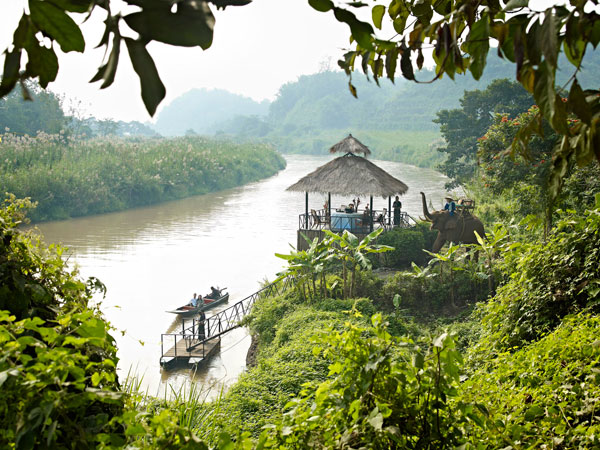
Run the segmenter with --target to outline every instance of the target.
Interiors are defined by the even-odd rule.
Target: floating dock
[[[162,341],[161,345],[163,349],[162,356],[160,360],[161,367],[169,368],[178,365],[201,365],[215,353],[219,350],[221,341],[220,337],[208,340],[202,340],[195,338],[191,338],[181,335],[171,335],[174,341],[168,349],[164,352],[164,346],[170,344]]]

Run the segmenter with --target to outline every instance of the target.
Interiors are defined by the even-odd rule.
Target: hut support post
[[[328,200],[327,205],[328,205],[327,218],[329,222],[329,226],[331,229],[331,194],[329,191],[328,196]]]
[[[391,226],[391,217],[392,213],[391,204],[391,196],[389,196],[388,199],[388,226],[392,227]]]
[[[307,190],[305,193],[305,229],[307,229],[309,228],[308,223],[309,219],[308,212],[308,202],[309,194]]]
[[[370,199],[370,220],[370,232],[374,231],[373,230],[373,197],[371,194]]]

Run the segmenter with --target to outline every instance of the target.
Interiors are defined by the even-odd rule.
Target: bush
[[[600,399],[600,347],[598,339],[600,332],[600,318],[583,315],[577,315],[565,319],[554,331],[533,344],[511,354],[506,353],[493,360],[487,361],[460,387],[462,401],[485,404],[488,411],[485,428],[474,428],[468,440],[477,448],[536,448],[579,449],[600,447],[600,425],[597,414],[597,406]]]
[[[371,328],[350,324],[341,331],[329,330],[322,333],[321,342],[324,356],[334,359],[329,366],[329,378],[323,382],[308,384],[299,397],[289,402],[288,411],[263,439],[269,448],[372,448],[376,449],[399,448],[455,448],[465,441],[465,431],[471,421],[482,423],[474,405],[450,401],[456,396],[461,358],[450,337],[444,334],[428,345],[424,352],[409,339],[397,340],[389,335],[380,315],[374,315]]]
[[[582,216],[565,213],[557,225],[548,242],[534,242],[514,243],[504,252],[502,265],[508,281],[498,289],[495,297],[488,303],[481,306],[478,315],[482,324],[482,339],[478,345],[482,357],[489,356],[490,352],[502,352],[535,340],[550,332],[560,324],[563,317],[585,310],[597,311],[600,306],[600,197],[596,209],[589,210]]]
[[[408,268],[413,263],[421,265],[427,262],[428,256],[422,249],[430,250],[437,235],[437,231],[431,231],[426,223],[420,223],[414,228],[396,228],[381,234],[377,240],[377,244],[386,245],[394,247],[393,251],[384,253],[380,255],[376,255],[372,257],[375,266],[381,266],[397,268]]]

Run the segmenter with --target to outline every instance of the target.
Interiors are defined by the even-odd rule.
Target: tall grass
[[[285,166],[285,160],[269,146],[258,144],[241,144],[198,137],[166,139],[121,139],[113,137],[65,142],[62,135],[39,134],[35,137],[8,135],[0,136],[0,192],[10,192],[19,197],[29,197],[39,205],[31,214],[32,221],[52,220],[114,211],[197,195],[237,186],[272,175]]]

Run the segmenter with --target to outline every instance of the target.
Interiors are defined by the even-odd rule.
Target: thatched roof
[[[370,195],[386,197],[404,194],[408,191],[408,186],[385,171],[363,157],[349,153],[331,161],[317,169],[286,189],[290,191],[307,192],[330,193],[340,195],[359,195],[366,196]]]
[[[359,141],[350,134],[347,137],[330,148],[330,153],[343,153],[345,154],[350,152],[355,154],[362,153],[366,156],[371,154],[370,149]]]

